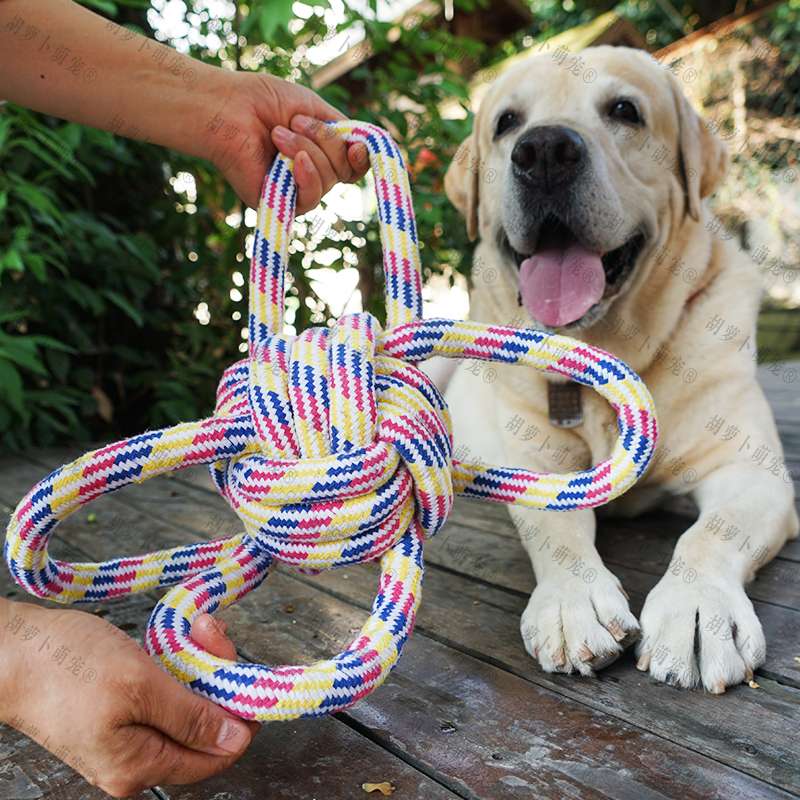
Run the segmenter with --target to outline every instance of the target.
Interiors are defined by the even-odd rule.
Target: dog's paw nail
[[[709,691],[713,694],[718,695],[725,693],[726,688],[724,682],[720,681],[713,685]]]
[[[650,664],[651,658],[649,654],[643,654],[639,659],[636,665],[636,668],[641,671],[648,671]]]
[[[744,683],[748,683],[752,681],[754,676],[753,670],[751,668],[747,668],[745,676],[743,681]]]
[[[566,664],[566,659],[565,652],[562,646],[554,655],[553,658],[553,663],[558,667],[562,667]]]
[[[625,631],[617,621],[613,621],[607,626],[607,630],[609,631],[617,642],[621,642],[627,635]]]
[[[594,653],[590,650],[586,644],[583,644],[578,652],[578,656],[582,661],[586,662],[591,661],[594,657]]]

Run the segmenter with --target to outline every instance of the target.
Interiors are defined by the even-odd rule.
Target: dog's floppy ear
[[[670,74],[669,78],[676,109],[679,130],[678,165],[686,196],[686,209],[694,220],[700,220],[701,200],[711,194],[725,175],[728,163],[728,155],[725,145],[709,128],[690,104],[674,75]]]
[[[477,142],[477,129],[464,140],[459,147],[445,174],[444,185],[447,196],[453,204],[465,218],[468,236],[472,240],[476,239],[478,227],[478,210],[480,161]]]

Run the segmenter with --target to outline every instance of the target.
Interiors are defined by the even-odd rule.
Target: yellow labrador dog
[[[766,655],[762,628],[742,587],[799,530],[791,486],[771,411],[756,380],[753,340],[760,297],[759,277],[750,259],[717,232],[703,201],[724,177],[725,149],[689,105],[674,74],[642,51],[604,46],[583,50],[577,73],[545,51],[503,72],[482,101],[473,130],[447,171],[445,186],[450,199],[463,214],[471,236],[480,238],[474,259],[471,317],[486,322],[520,324],[557,330],[615,353],[640,373],[654,396],[662,432],[656,458],[643,478],[615,507],[627,515],[649,509],[670,495],[689,494],[699,506],[699,517],[679,539],[670,567],[649,595],[637,622],[618,579],[603,565],[595,546],[595,512],[588,510],[560,513],[510,508],[538,580],[520,624],[525,646],[545,670],[589,675],[614,660],[628,643],[638,639],[639,667],[658,679],[686,687],[701,685],[713,693],[749,678]],[[504,366],[491,383],[460,367],[450,376],[447,395],[454,419],[456,440],[487,461],[542,470],[578,470],[607,457],[617,434],[612,409],[594,391],[520,368]]]

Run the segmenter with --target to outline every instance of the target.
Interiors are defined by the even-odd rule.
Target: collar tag
[[[553,425],[563,428],[573,428],[583,423],[583,417],[580,386],[577,382],[557,383],[548,381],[548,408],[549,420]]]

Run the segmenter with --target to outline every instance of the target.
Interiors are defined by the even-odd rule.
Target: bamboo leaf
[[[125,297],[113,290],[106,290],[102,293],[129,317],[137,326],[142,327],[144,324],[144,320],[139,312],[131,304]]]
[[[23,382],[19,372],[10,361],[0,358],[0,397],[20,416],[24,418],[28,416],[26,410],[24,400]]]

